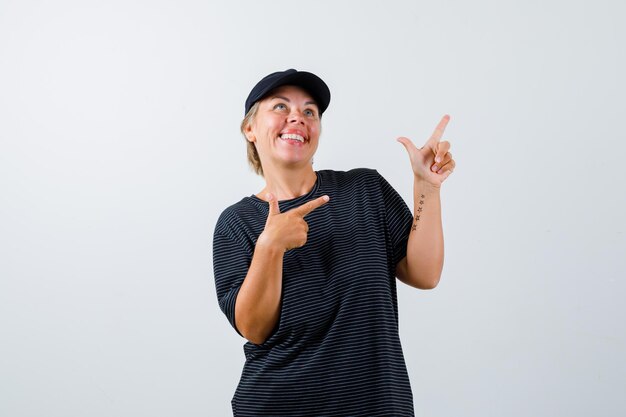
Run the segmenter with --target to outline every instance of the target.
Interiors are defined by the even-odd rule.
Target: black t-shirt
[[[305,246],[287,251],[284,256],[280,319],[268,339],[261,345],[245,342],[244,349],[246,360],[239,384],[232,399],[233,416],[414,416],[413,399],[399,336],[395,270],[397,264],[406,254],[406,246],[413,216],[401,197],[376,170],[355,169],[347,172],[326,170],[318,171],[315,185],[309,193],[294,199],[279,202],[280,211],[284,212],[326,194],[331,200],[304,217],[310,228]],[[215,227],[213,251],[214,272],[219,306],[235,329],[235,301],[252,259],[256,240],[264,228],[269,208],[268,203],[252,195],[225,209]]]

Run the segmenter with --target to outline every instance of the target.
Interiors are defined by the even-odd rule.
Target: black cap
[[[251,91],[245,103],[245,113],[246,115],[254,103],[265,97],[270,91],[280,86],[287,85],[294,85],[302,88],[310,94],[317,104],[321,115],[325,111],[329,104],[330,100],[330,91],[328,87],[321,78],[311,73],[293,69],[289,69],[285,71],[275,72],[268,75],[258,82]]]

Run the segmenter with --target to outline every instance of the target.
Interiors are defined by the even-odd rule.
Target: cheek
[[[263,130],[265,135],[272,139],[276,137],[282,128],[282,126],[279,122],[279,121],[271,119],[272,120],[267,120]]]
[[[318,140],[320,135],[321,130],[320,126],[313,126],[310,131],[312,136],[316,137]]]
[[[257,144],[265,142],[269,139],[271,139],[276,135],[276,131],[274,126],[266,121],[262,124],[257,125],[254,130],[254,135],[256,139]]]

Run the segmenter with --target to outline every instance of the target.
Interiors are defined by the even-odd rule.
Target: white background
[[[247,93],[264,74],[293,67],[319,74],[333,91],[314,168],[344,170],[359,167],[377,168],[412,207],[412,175],[406,151],[394,138],[404,134],[422,146],[443,114],[453,117],[445,133],[458,167],[442,188],[446,259],[441,283],[434,291],[420,291],[399,283],[400,331],[418,416],[535,416],[622,416],[626,414],[626,307],[624,129],[626,85],[624,5],[619,0],[419,1],[270,1],[226,2],[193,1],[0,1],[0,415],[4,417],[227,416],[244,361],[243,344],[218,307],[212,271],[212,231],[223,208],[262,189],[262,181],[247,168],[244,140],[238,130]]]

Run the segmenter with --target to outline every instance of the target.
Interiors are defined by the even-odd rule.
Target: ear
[[[256,138],[253,131],[252,132],[252,127],[250,123],[249,123],[245,126],[244,131],[244,133],[247,140],[252,143],[256,142]]]

